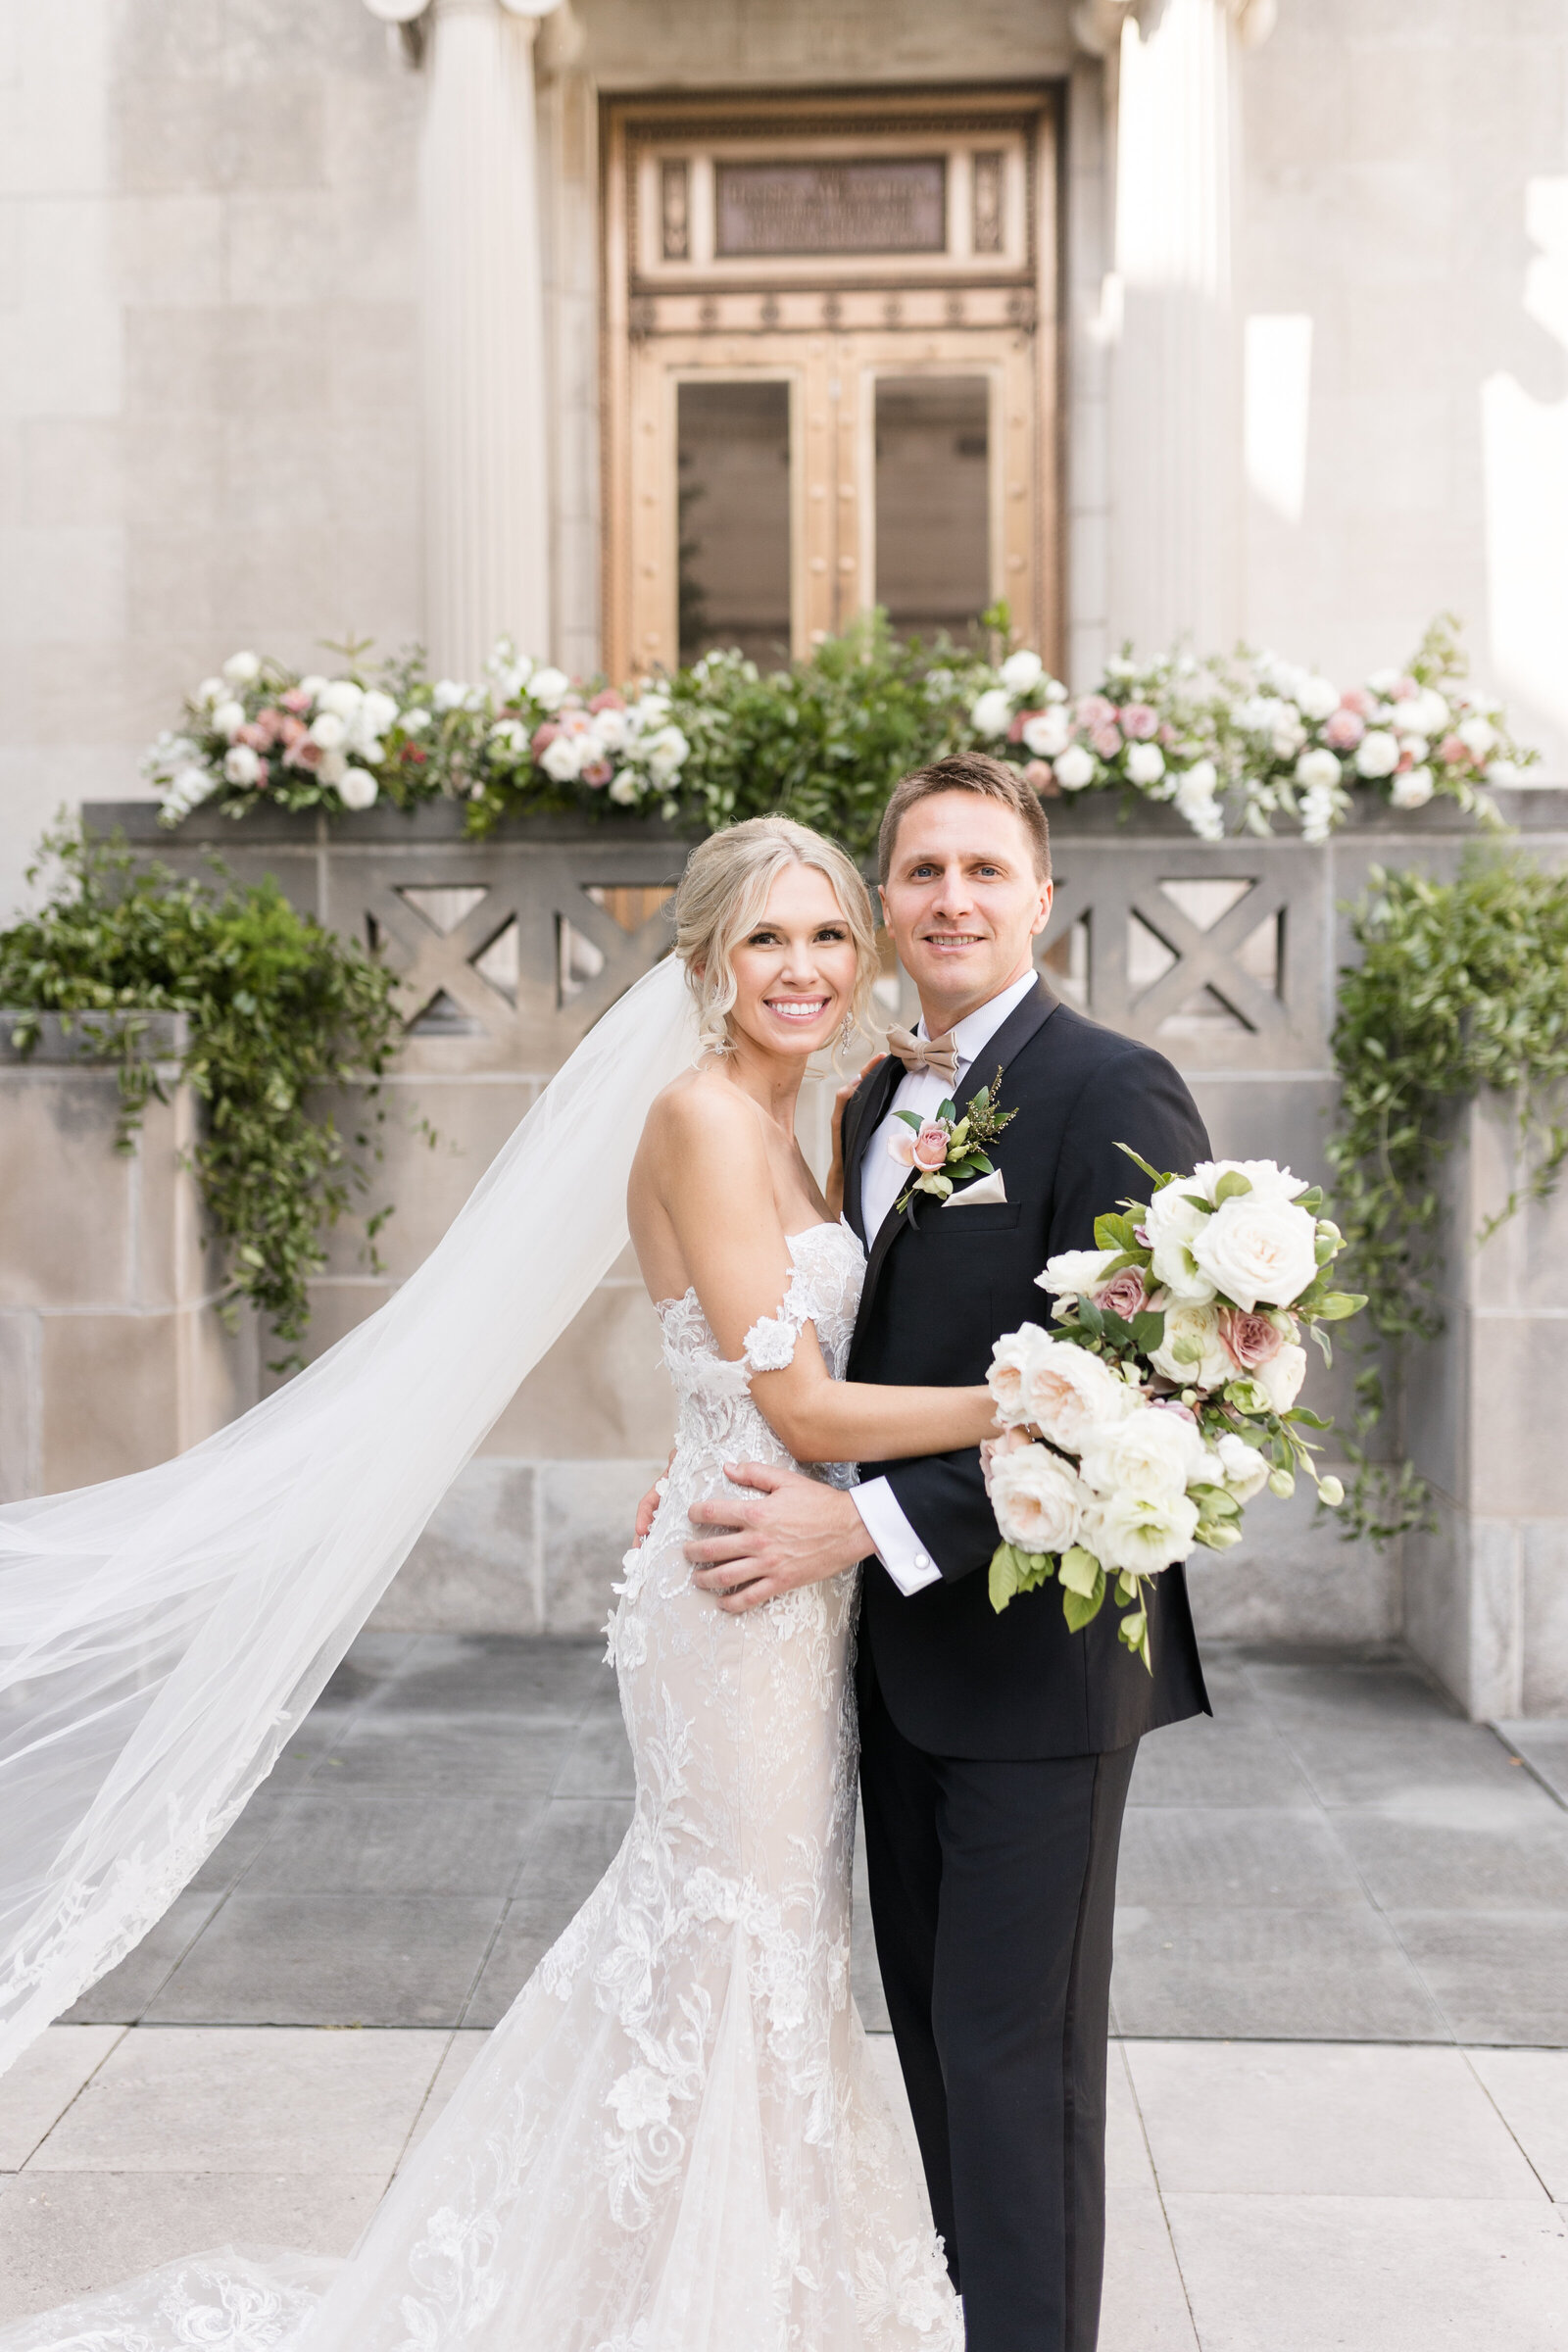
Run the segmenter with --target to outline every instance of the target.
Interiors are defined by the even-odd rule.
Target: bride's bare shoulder
[[[759,1108],[714,1066],[682,1073],[654,1100],[644,1129],[643,1146],[661,1159],[671,1157],[687,1177],[721,1164],[734,1176],[753,1166],[765,1175],[767,1159]]]

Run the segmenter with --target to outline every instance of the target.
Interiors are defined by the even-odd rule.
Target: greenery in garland
[[[1341,1086],[1340,1120],[1328,1154],[1336,1172],[1335,1206],[1369,1299],[1369,1320],[1384,1344],[1434,1338],[1444,1326],[1438,1294],[1443,1206],[1437,1179],[1452,1140],[1454,1112],[1485,1089],[1516,1097],[1527,1182],[1474,1239],[1479,1247],[1524,1202],[1549,1194],[1568,1155],[1568,1130],[1543,1113],[1543,1094],[1568,1072],[1568,875],[1544,870],[1526,856],[1475,853],[1451,884],[1418,871],[1372,869],[1369,891],[1352,914],[1362,960],[1342,972],[1333,1050]],[[1429,1519],[1425,1490],[1408,1462],[1393,1471],[1369,1462],[1363,1445],[1385,1406],[1381,1372],[1369,1365],[1358,1380],[1356,1470],[1346,1530],[1382,1540]]]
[[[95,841],[64,828],[46,837],[30,878],[49,873],[43,909],[0,933],[0,1004],[12,1012],[12,1040],[24,1052],[36,1041],[45,1010],[67,1015],[121,1068],[121,1149],[131,1150],[141,1111],[162,1090],[135,1014],[167,1010],[189,1015],[191,1042],[180,1071],[204,1103],[206,1116],[192,1159],[208,1213],[229,1252],[229,1311],[244,1299],[256,1305],[286,1343],[299,1342],[308,1322],[307,1279],[325,1260],[321,1235],[370,1185],[364,1155],[380,1156],[369,1129],[345,1140],[328,1112],[309,1107],[311,1089],[377,1079],[402,1038],[402,1023],[392,1004],[393,976],[382,966],[292,907],[271,876],[242,888],[221,872],[213,886],[135,860],[122,842]],[[366,1221],[370,1242],[389,1212],[384,1207]]]

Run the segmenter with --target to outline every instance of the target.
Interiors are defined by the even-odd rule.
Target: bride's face
[[[729,1017],[731,1030],[771,1054],[804,1058],[831,1042],[852,1005],[857,974],[857,956],[853,936],[827,876],[812,866],[791,865],[775,879],[763,915],[732,948],[730,957],[738,994]]]

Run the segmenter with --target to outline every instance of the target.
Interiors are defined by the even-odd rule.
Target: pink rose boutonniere
[[[946,1202],[959,1180],[992,1174],[994,1165],[983,1148],[995,1141],[1016,1112],[1000,1110],[996,1102],[1002,1074],[1000,1067],[991,1085],[972,1097],[961,1118],[953,1100],[944,1101],[932,1120],[903,1109],[895,1114],[912,1133],[892,1138],[887,1149],[896,1162],[914,1171],[913,1178],[895,1205],[901,1213],[920,1191]]]

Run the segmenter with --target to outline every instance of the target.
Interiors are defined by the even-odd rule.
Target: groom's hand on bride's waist
[[[739,1614],[789,1592],[838,1574],[865,1556],[870,1546],[861,1517],[848,1494],[802,1475],[763,1464],[727,1464],[724,1471],[731,1484],[753,1490],[744,1500],[722,1494],[693,1503],[689,1515],[695,1527],[708,1531],[684,1547],[694,1566],[694,1584],[714,1594],[721,1609]]]

